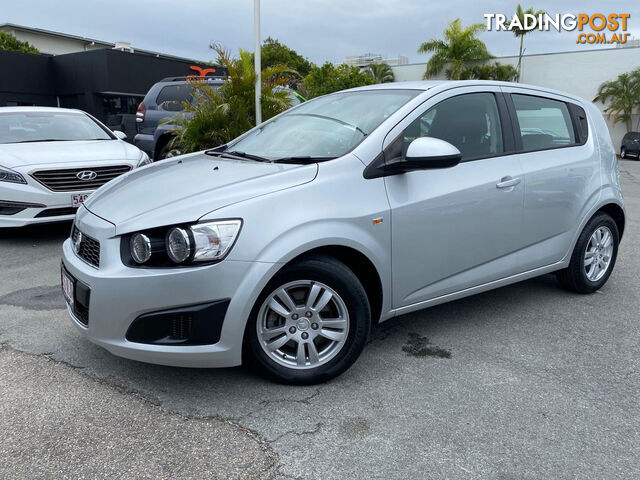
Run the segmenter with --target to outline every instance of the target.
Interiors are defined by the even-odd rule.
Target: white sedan
[[[94,190],[120,175],[140,166],[150,163],[149,157],[136,147],[123,141],[126,136],[121,132],[113,132],[94,118],[82,111],[57,108],[35,107],[0,107],[0,227],[17,227],[31,224],[73,219],[76,209]]]

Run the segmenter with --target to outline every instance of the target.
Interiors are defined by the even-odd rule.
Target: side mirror
[[[127,139],[127,135],[123,132],[118,130],[113,130],[113,133],[118,139],[123,140]]]
[[[459,150],[451,144],[443,140],[432,137],[420,137],[412,141],[409,145],[406,153],[405,158],[400,158],[391,162],[386,165],[385,170],[400,173],[416,170],[448,168],[455,166],[461,161],[462,156]]]

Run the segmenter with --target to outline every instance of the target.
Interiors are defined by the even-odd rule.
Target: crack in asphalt
[[[163,402],[158,397],[136,389],[112,375],[101,377],[87,372],[86,367],[75,365],[69,362],[55,358],[52,352],[31,353],[12,347],[9,341],[2,341],[0,345],[0,352],[6,349],[33,357],[41,357],[54,364],[61,365],[76,371],[95,382],[112,389],[125,396],[131,396],[151,406],[158,407],[165,415],[172,415],[187,420],[208,421],[212,420],[225,423],[241,431],[255,441],[269,461],[259,478],[273,478],[277,470],[284,466],[280,461],[278,456],[269,445],[276,440],[268,440],[253,429],[248,428],[233,420],[215,415],[200,415],[184,413],[165,407]]]

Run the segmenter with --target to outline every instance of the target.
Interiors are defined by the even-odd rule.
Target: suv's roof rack
[[[184,81],[182,80],[195,79],[209,81],[209,80],[214,81],[222,81],[227,78],[224,76],[213,76],[209,75],[205,76],[187,75],[189,76],[167,77],[162,79],[158,82]]]

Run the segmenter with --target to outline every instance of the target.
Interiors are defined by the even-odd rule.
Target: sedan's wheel
[[[620,155],[622,159],[625,159],[627,155],[626,150],[626,149],[627,148],[623,147],[622,146]]]
[[[286,267],[266,287],[257,302],[247,327],[246,335],[249,352],[259,367],[278,380],[288,383],[305,384],[321,382],[340,374],[355,362],[365,344],[369,330],[370,316],[366,293],[356,276],[343,264],[329,257],[316,256]]]
[[[619,236],[617,225],[610,216],[604,213],[600,213],[593,217],[586,225],[577,242],[568,268],[556,273],[561,284],[568,289],[580,293],[591,293],[601,288],[608,279],[613,269],[617,255]]]

